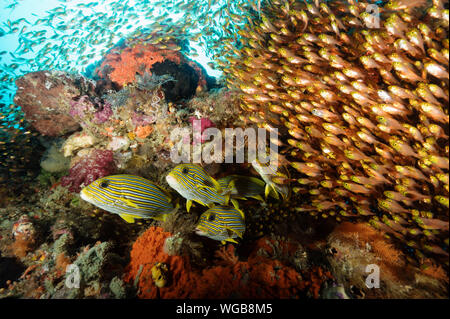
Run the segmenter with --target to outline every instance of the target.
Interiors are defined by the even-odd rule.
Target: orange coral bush
[[[439,265],[434,264],[432,261],[428,261],[428,264],[424,265],[422,268],[422,273],[428,276],[439,280],[444,282],[448,284],[449,280],[448,273]]]
[[[137,126],[135,130],[135,134],[138,138],[142,138],[143,139],[150,135],[153,130],[153,127],[149,125],[145,125],[147,126]]]
[[[244,298],[289,298],[298,297],[303,291],[312,288],[314,297],[318,297],[318,289],[329,274],[315,271],[315,275],[303,281],[301,275],[294,269],[281,261],[270,257],[271,251],[262,252],[266,247],[264,243],[268,240],[264,238],[257,241],[247,261],[239,261],[234,253],[234,247],[230,245],[219,250],[216,255],[223,258],[225,262],[219,263],[200,271],[192,268],[188,257],[170,256],[163,250],[165,240],[172,234],[163,231],[161,227],[150,227],[145,233],[140,236],[134,244],[131,253],[131,261],[127,268],[124,280],[133,283],[138,275],[138,297],[143,298],[210,298],[227,298],[231,297]],[[155,288],[151,276],[151,268],[157,262],[167,263],[169,270],[168,286],[161,288]],[[318,274],[324,275],[319,278]]]
[[[356,240],[356,242],[360,248],[365,248],[366,243],[369,243],[373,250],[374,254],[382,260],[394,265],[401,265],[404,258],[403,253],[395,248],[392,244],[388,242],[383,233],[373,228],[369,225],[364,223],[358,223],[344,222],[336,227],[333,232],[333,236],[339,236],[339,238],[349,240]]]
[[[35,241],[34,239],[22,234],[18,234],[20,235],[17,235],[14,242],[12,243],[11,248],[14,255],[20,258],[22,258],[26,256],[28,252],[32,251],[35,245]]]
[[[71,258],[67,256],[66,256],[64,252],[62,252],[56,256],[55,263],[56,272],[58,276],[65,274],[66,270],[68,265],[71,264]]]
[[[338,240],[343,243],[353,251],[354,256],[360,256],[365,260],[367,264],[372,263],[376,263],[383,271],[384,278],[388,280],[398,281],[402,281],[410,279],[412,272],[406,270],[407,264],[407,257],[387,239],[381,231],[376,230],[369,225],[364,223],[356,223],[344,222],[336,227],[330,237],[335,244]]]

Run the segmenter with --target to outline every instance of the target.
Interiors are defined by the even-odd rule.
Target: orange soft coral
[[[353,240],[358,244],[360,248],[365,248],[368,243],[376,256],[390,265],[394,267],[398,267],[402,266],[404,257],[403,253],[394,247],[385,237],[383,233],[373,228],[369,225],[364,223],[354,223],[346,222],[337,226],[333,232],[333,236],[338,236],[342,239]]]
[[[149,125],[145,125],[147,126],[137,126],[135,130],[135,136],[137,136],[139,138],[143,139],[150,135],[153,130],[153,127]]]
[[[163,249],[165,240],[172,234],[163,231],[161,227],[150,227],[145,233],[140,236],[134,244],[131,254],[131,260],[126,272],[125,281],[132,282],[139,276],[137,283],[139,288],[138,297],[143,298],[224,298],[234,297],[245,298],[289,298],[298,297],[302,291],[310,290],[316,298],[321,285],[330,275],[315,271],[313,276],[305,275],[306,280],[302,282],[302,276],[293,268],[272,256],[273,252],[265,244],[268,239],[263,238],[256,242],[253,249],[247,261],[239,261],[234,252],[234,247],[230,245],[219,250],[216,255],[226,261],[212,266],[201,271],[192,268],[188,257],[170,256]],[[167,264],[169,269],[169,280],[167,286],[162,288],[156,288],[151,277],[151,269],[156,262],[161,262]]]
[[[12,251],[14,255],[20,258],[21,258],[25,257],[28,253],[28,252],[32,251],[35,245],[35,241],[34,238],[21,234],[20,234],[15,237],[15,240],[11,246]]]

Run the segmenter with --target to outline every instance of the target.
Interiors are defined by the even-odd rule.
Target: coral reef
[[[100,30],[111,35],[101,61],[92,63],[85,72],[95,80],[59,71],[34,72],[18,77],[15,105],[0,104],[0,298],[292,298],[337,299],[362,298],[448,298],[448,47],[448,9],[439,1],[393,1],[380,5],[380,27],[372,27],[365,2],[273,0],[269,1],[226,1],[216,9],[188,0],[166,6],[177,10],[203,13],[188,15],[178,24],[163,15],[153,24],[137,29],[114,45],[112,34],[122,37],[123,20]],[[213,127],[224,133],[226,128],[263,128],[278,135],[270,141],[279,145],[279,171],[267,177],[251,163],[199,163],[215,179],[234,174],[259,177],[287,190],[286,197],[237,200],[245,218],[245,232],[238,245],[225,245],[195,232],[200,217],[208,208],[197,205],[187,214],[181,198],[166,185],[167,172],[175,166],[172,152],[187,149],[196,152],[210,151],[214,141],[206,140],[205,129]],[[178,209],[162,221],[138,219],[133,225],[84,201],[78,194],[81,188],[106,175],[117,174],[142,175],[172,193],[171,204]],[[186,57],[196,57],[194,42],[208,49],[211,68],[218,67],[226,74],[218,82],[227,87],[219,87],[200,65]],[[77,49],[86,66],[98,52],[86,50],[99,39],[90,24],[89,35]],[[367,265],[380,267],[380,288],[367,287]],[[133,6],[118,4],[131,17],[137,17],[144,6],[148,15],[155,13],[139,1]],[[80,273],[79,287],[71,287],[73,269]],[[57,57],[72,51],[65,45]],[[63,22],[55,28],[66,28]]]
[[[364,294],[366,298],[378,298],[385,296],[392,298],[442,298],[446,290],[445,286],[448,281],[448,277],[442,269],[429,260],[423,261],[424,266],[420,269],[410,262],[410,257],[394,246],[394,244],[379,231],[367,224],[344,222],[337,227],[329,236],[327,244],[329,253],[328,258],[332,272],[338,282],[345,285],[349,290],[351,286]],[[366,285],[366,279],[370,272],[365,271],[368,265],[376,265],[379,269],[380,289],[373,288],[369,289]]]
[[[70,162],[61,151],[61,147],[62,145],[61,141],[56,141],[47,149],[41,160],[40,164],[41,168],[48,172],[53,173],[59,173],[69,169]]]
[[[215,125],[212,121],[207,118],[202,118],[198,119],[194,116],[189,118],[189,121],[192,125],[194,131],[198,132],[199,136],[194,136],[192,143],[195,144],[200,143],[200,144],[205,142],[206,138],[203,133],[206,129],[211,127],[215,127]]]
[[[154,45],[147,43],[139,43],[139,39],[133,39],[134,43],[128,43],[128,46],[115,48],[108,53],[99,67],[96,72],[100,77],[109,79],[121,87],[132,83],[136,83],[140,89],[148,89],[155,85],[149,85],[142,83],[150,81],[156,83],[158,83],[163,89],[168,102],[174,102],[183,99],[188,99],[194,95],[198,86],[205,91],[207,85],[205,71],[194,62],[189,60],[179,51],[179,47],[174,43],[169,43],[166,49],[161,49]],[[165,75],[167,78],[160,78]]]
[[[141,44],[132,48],[128,47],[123,49],[119,48],[110,51],[97,71],[97,74],[101,77],[107,77],[116,83],[122,86],[136,81],[136,73],[143,75],[145,71],[150,69],[152,65],[158,62],[162,62],[166,59],[172,60],[177,63],[180,63],[180,57],[175,51],[169,50],[160,50],[154,46]]]
[[[33,224],[30,219],[27,215],[22,215],[16,223],[14,223],[12,230],[12,234],[14,238],[14,241],[11,247],[13,254],[17,257],[22,258],[26,256],[28,252],[32,251],[35,247],[36,241],[36,232]]]
[[[83,186],[87,186],[98,178],[110,175],[114,172],[116,168],[114,163],[113,152],[108,150],[92,150],[89,154],[84,156],[70,168],[69,175],[61,178],[61,186],[68,186],[70,191],[79,192]]]
[[[78,79],[66,73],[57,71],[41,71],[29,73],[17,79],[16,84],[18,88],[13,102],[20,107],[25,114],[25,118],[30,122],[33,128],[43,135],[54,136],[60,136],[75,131],[79,128],[79,124],[69,115],[70,103],[71,99],[80,95],[80,82],[85,82],[83,86],[94,86],[96,85],[81,77]]]
[[[257,241],[246,261],[240,261],[235,254],[234,246],[230,245],[217,251],[217,256],[222,259],[221,265],[213,265],[202,270],[194,267],[187,256],[168,255],[163,248],[167,239],[171,238],[171,234],[158,227],[150,227],[145,233],[141,235],[133,245],[131,253],[131,260],[124,278],[126,282],[135,283],[138,288],[138,296],[142,298],[231,298],[292,298],[299,297],[302,291],[311,291],[311,296],[317,299],[321,284],[331,275],[324,272],[318,267],[302,275],[285,262],[279,260],[270,246],[275,241],[265,238]],[[168,268],[168,284],[164,287],[158,288],[153,284],[151,268],[157,263],[165,263]]]

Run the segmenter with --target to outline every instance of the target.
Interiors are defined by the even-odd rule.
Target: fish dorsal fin
[[[126,214],[119,214],[119,216],[127,222],[130,223],[134,223],[134,217],[130,215]]]
[[[212,177],[211,176],[211,180],[214,186],[214,187],[219,194],[223,192],[222,188],[218,182]]]
[[[249,177],[250,180],[256,184],[262,187],[264,187],[265,183],[264,181],[256,177]]]

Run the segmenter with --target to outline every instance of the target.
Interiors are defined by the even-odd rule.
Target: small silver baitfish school
[[[94,205],[111,213],[119,214],[126,222],[133,223],[135,218],[152,218],[158,220],[164,220],[167,214],[173,213],[179,208],[173,206],[171,197],[169,193],[154,183],[144,178],[137,176],[125,174],[108,176],[98,179],[82,189],[80,195],[82,199]]]
[[[189,213],[193,201],[205,206],[212,207],[216,203],[223,205],[228,205],[230,196],[227,191],[222,189],[217,181],[209,175],[201,166],[194,164],[179,164],[169,172],[166,178],[167,183],[182,196],[187,199],[186,208]]]
[[[196,234],[208,237],[215,240],[222,241],[222,243],[229,242],[238,243],[234,238],[242,238],[245,231],[245,220],[244,213],[240,210],[234,207],[224,206],[216,206],[209,209],[201,215],[198,223],[196,227]]]

